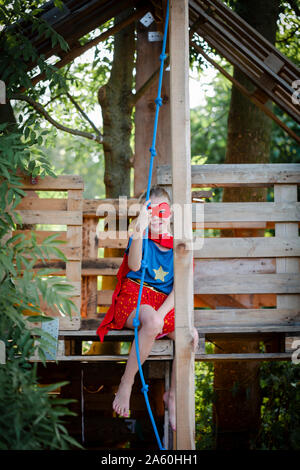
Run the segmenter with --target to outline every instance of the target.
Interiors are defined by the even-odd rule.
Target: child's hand
[[[139,232],[143,233],[146,228],[149,224],[151,219],[151,214],[147,208],[147,206],[150,202],[150,199],[143,204],[139,215],[137,219],[136,228]]]

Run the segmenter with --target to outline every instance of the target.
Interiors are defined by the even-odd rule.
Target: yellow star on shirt
[[[154,269],[153,267],[153,269],[155,272],[155,278],[153,279],[158,280],[162,280],[160,281],[164,282],[164,277],[169,273],[164,271],[163,270],[162,266],[160,266],[159,269]]]

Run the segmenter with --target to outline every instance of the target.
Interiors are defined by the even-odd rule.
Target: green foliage
[[[62,37],[41,16],[42,11],[41,6],[45,3],[32,0],[2,0],[0,10],[0,21],[3,28],[0,38],[1,53],[0,74],[2,80],[6,82],[8,99],[11,93],[17,92],[20,86],[24,86],[29,89],[35,94],[30,79],[36,72],[45,73],[47,79],[53,81],[59,86],[64,87],[64,82],[62,77],[55,67],[46,62],[44,55],[39,55],[30,38],[29,30],[33,39],[42,41],[46,38],[51,38],[51,42],[53,47],[58,43],[63,51],[67,51],[68,45]],[[28,73],[28,62],[31,61],[38,67]]]
[[[195,363],[195,380],[196,384],[195,395],[195,405],[196,427],[196,450],[205,450],[212,449],[214,445],[213,428],[213,399],[214,395],[213,388],[213,363],[209,362],[196,362]],[[206,353],[212,353],[213,346],[210,344],[206,344]]]
[[[261,408],[261,424],[256,436],[250,444],[251,450],[300,450],[300,367],[291,362],[263,362],[260,368]],[[195,379],[196,383],[195,398],[196,424],[196,450],[214,450],[213,405],[214,401],[213,380],[213,364],[209,362],[195,362]],[[212,353],[212,345],[206,345],[207,352]]]
[[[296,140],[291,137],[280,127],[273,121],[271,140],[270,163],[300,163],[300,149],[299,145]],[[276,105],[274,108],[275,113],[285,125],[295,133],[299,135],[299,125],[291,117],[287,115],[279,108]]]
[[[73,174],[81,175],[84,180],[84,190],[83,197],[86,199],[105,197],[104,172],[104,158],[103,151],[100,145],[93,141],[73,136],[69,134],[50,130],[49,138],[47,140],[47,147],[43,147],[42,151],[47,154],[49,159],[55,168],[58,174]]]
[[[37,270],[33,269],[38,260],[46,261],[52,253],[61,260],[66,260],[59,247],[59,242],[51,235],[39,246],[33,232],[30,239],[26,239],[24,234],[13,235],[17,225],[22,225],[22,219],[15,209],[25,194],[22,189],[21,176],[34,177],[56,176],[47,156],[41,149],[48,133],[32,110],[26,110],[18,116],[18,121],[3,122],[3,114],[0,126],[0,306],[0,338],[6,345],[6,364],[0,366],[0,449],[14,449],[18,450],[33,449],[67,449],[78,445],[68,434],[63,424],[62,416],[70,414],[66,405],[71,401],[54,399],[49,396],[49,391],[64,384],[54,384],[50,388],[39,387],[35,368],[28,360],[36,353],[45,365],[45,354],[54,344],[54,338],[39,328],[29,326],[34,321],[42,322],[50,320],[44,314],[39,303],[42,297],[49,307],[65,315],[71,316],[71,310],[79,311],[71,299],[72,287],[62,277],[50,276],[47,268]],[[62,75],[52,66],[45,61],[45,57],[39,55],[29,37],[41,40],[49,36],[53,45],[59,43],[63,50],[68,49],[65,42],[40,15],[42,2],[31,0],[3,0],[0,6],[0,20],[4,28],[0,33],[1,62],[0,67],[0,77],[6,82],[7,98],[24,86],[28,87],[27,93],[34,99],[46,88],[33,89],[30,80],[34,73],[45,72],[48,79],[57,86],[65,87]],[[28,72],[28,64],[31,60],[38,68]],[[56,6],[62,5],[62,1],[56,0]]]
[[[231,85],[227,79],[220,74],[217,74],[213,84],[213,92],[206,95],[206,101],[203,105],[191,110],[191,149],[192,163],[198,163],[195,156],[206,157],[205,163],[210,164],[212,163],[216,164],[224,162],[225,156],[227,133],[227,118],[229,109]]]
[[[3,339],[6,343],[7,361],[5,365],[0,365],[0,450],[43,450],[52,449],[65,450],[76,447],[80,447],[68,434],[63,421],[64,416],[74,414],[66,408],[73,400],[50,397],[48,393],[64,385],[68,382],[59,383],[45,387],[39,386],[38,382],[36,365],[32,366],[28,363],[28,359],[34,352],[35,348],[32,336],[28,330],[21,328],[22,320],[15,324],[8,315],[1,314],[0,319],[0,327]]]
[[[262,400],[261,416],[262,422],[257,438],[252,444],[253,449],[270,450],[300,450],[300,366],[292,363],[276,362],[266,363],[261,364],[260,373],[260,377]]]

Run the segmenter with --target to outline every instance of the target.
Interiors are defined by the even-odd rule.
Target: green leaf
[[[37,315],[33,316],[30,316],[26,317],[26,320],[29,322],[35,323],[38,322],[46,322],[53,321],[53,317],[50,317],[42,315]]]

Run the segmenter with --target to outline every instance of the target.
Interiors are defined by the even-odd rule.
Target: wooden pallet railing
[[[296,332],[300,331],[300,276],[299,268],[300,254],[299,224],[300,216],[300,204],[297,199],[297,187],[300,183],[300,164],[281,165],[245,165],[192,165],[192,187],[197,188],[274,186],[274,202],[222,203],[192,204],[193,226],[199,228],[275,228],[275,236],[230,238],[205,238],[202,248],[194,250],[195,265],[194,280],[194,293],[201,296],[210,295],[227,297],[260,296],[272,296],[273,301],[268,304],[274,308],[243,308],[242,303],[239,308],[218,305],[217,309],[195,310],[195,325],[202,334],[211,333],[229,333]],[[171,168],[168,164],[157,168],[158,183],[162,185],[172,194],[172,179]],[[197,223],[200,213],[204,209],[204,222]]]
[[[24,233],[28,237],[31,231],[35,232],[38,244],[40,244],[46,237],[55,233],[58,235],[57,239],[65,241],[65,245],[59,245],[59,249],[66,255],[67,262],[56,259],[52,254],[49,262],[45,264],[41,262],[35,265],[35,269],[49,267],[61,270],[52,274],[66,276],[66,281],[74,287],[74,294],[71,298],[80,311],[81,305],[81,275],[82,253],[82,226],[83,220],[82,211],[83,181],[82,177],[75,175],[62,175],[55,178],[46,176],[44,179],[39,179],[37,183],[32,184],[29,178],[24,178],[22,188],[26,193],[19,204],[16,209],[20,215],[23,223],[21,228],[15,232],[20,233]],[[70,330],[79,330],[81,321],[80,315],[73,311],[72,318],[62,317],[58,311],[54,311],[49,308],[41,298],[41,304],[43,311],[51,316],[60,318],[60,328]],[[66,192],[66,197],[62,199],[55,199],[39,197],[35,191],[62,191]],[[66,226],[66,231],[51,231],[51,226],[55,226],[62,225]],[[50,229],[44,230],[36,229],[35,224],[42,225],[50,225]],[[28,229],[28,225],[34,226]]]
[[[300,165],[192,165],[192,189],[237,186],[274,186],[275,202],[251,203],[192,203],[193,219],[193,228],[242,228],[275,229],[275,237],[205,238],[202,248],[194,250],[195,267],[194,278],[194,297],[195,301],[194,322],[200,334],[229,333],[295,332],[300,330],[300,279],[299,268],[300,246],[298,233],[300,208],[296,190],[300,182]],[[81,319],[75,316],[71,322],[67,319],[60,319],[60,334],[67,333],[74,329],[94,332],[111,303],[113,289],[103,290],[98,288],[99,276],[116,276],[123,256],[104,258],[98,256],[98,249],[104,247],[125,249],[128,239],[127,232],[119,233],[120,238],[110,239],[103,236],[105,232],[96,232],[99,219],[114,215],[125,218],[127,223],[135,216],[130,211],[137,202],[137,198],[130,198],[119,208],[117,199],[82,200],[82,180],[77,177],[58,177],[57,183],[44,181],[33,187],[30,183],[24,185],[27,194],[18,207],[25,224],[67,224],[67,231],[36,230],[37,241],[41,242],[49,234],[58,233],[60,239],[69,241],[62,249],[68,259],[67,263],[53,258],[48,261],[47,267],[59,268],[59,274],[67,276],[78,288],[76,302],[81,304]],[[172,197],[171,166],[164,165],[157,168],[158,182],[166,188]],[[32,190],[68,190],[68,199],[45,199],[34,197]],[[204,221],[199,223],[199,212],[204,210]],[[108,203],[112,209],[104,211]],[[84,217],[80,225],[80,213]],[[81,297],[79,292],[81,278]]]

